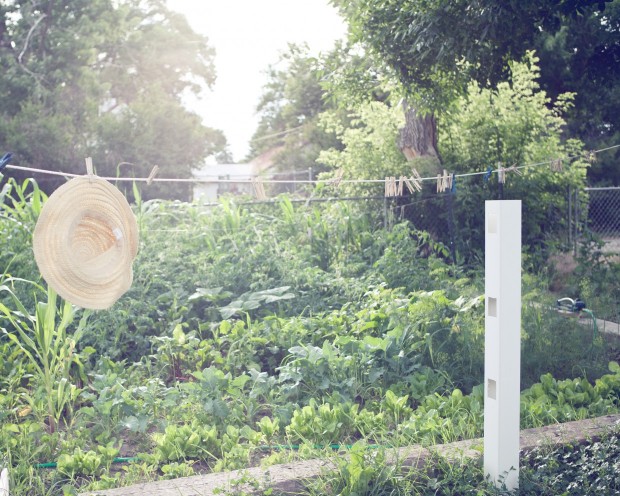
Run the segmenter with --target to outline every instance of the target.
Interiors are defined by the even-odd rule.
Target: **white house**
[[[272,168],[275,156],[284,148],[280,146],[268,150],[247,163],[237,164],[213,164],[205,165],[193,172],[193,178],[198,179],[193,188],[193,199],[204,202],[215,201],[220,195],[229,193],[238,194],[253,194],[253,187],[250,182],[253,177],[269,175],[268,171]],[[216,182],[219,180],[226,180],[226,182]]]
[[[256,175],[253,164],[246,163],[244,164],[214,164],[206,165],[199,169],[193,172],[193,177],[199,181],[195,183],[193,187],[193,199],[204,202],[215,201],[220,195],[228,193],[247,194],[251,194],[253,190],[252,185],[249,181]],[[219,180],[241,181],[239,183],[231,182],[216,182]],[[205,182],[209,180],[215,181],[213,182]]]

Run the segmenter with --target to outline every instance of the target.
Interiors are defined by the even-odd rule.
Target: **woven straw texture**
[[[36,261],[43,278],[61,297],[78,306],[91,309],[105,309],[110,307],[130,288],[132,281],[132,263],[138,248],[138,229],[135,217],[126,199],[118,189],[108,182],[94,176],[74,178],[60,187],[48,198],[42,210],[33,234],[33,248]]]

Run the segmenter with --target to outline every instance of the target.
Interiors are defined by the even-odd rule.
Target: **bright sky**
[[[199,101],[191,100],[189,107],[203,117],[204,124],[224,131],[235,161],[242,161],[249,149],[249,141],[257,126],[258,120],[255,109],[266,80],[265,72],[269,65],[277,62],[280,53],[286,51],[288,42],[299,43],[306,42],[314,54],[331,49],[336,39],[345,37],[346,27],[335,8],[328,4],[328,0],[168,0],[168,7],[185,14],[194,30],[209,37],[210,45],[216,49],[215,65],[217,73],[217,80],[212,92],[206,92]]]

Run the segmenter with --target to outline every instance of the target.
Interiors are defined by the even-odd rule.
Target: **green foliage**
[[[253,158],[267,152],[277,169],[285,172],[296,171],[307,176],[307,172],[310,167],[316,175],[317,166],[315,161],[320,151],[338,145],[338,139],[318,125],[318,117],[320,113],[333,106],[325,97],[326,93],[321,84],[324,57],[315,57],[310,54],[308,46],[289,44],[288,51],[282,54],[277,64],[270,67],[267,73],[268,81],[264,88],[256,109],[261,119],[251,141],[249,157]],[[280,192],[288,187],[284,185],[271,186]]]
[[[565,215],[567,191],[571,188],[580,190],[584,187],[587,164],[582,155],[582,144],[571,139],[564,144],[560,138],[565,122],[562,115],[570,104],[571,95],[560,95],[553,105],[537,81],[539,77],[538,59],[529,51],[523,62],[510,64],[511,74],[510,82],[498,82],[496,89],[488,89],[470,82],[467,95],[459,98],[443,116],[443,124],[440,128],[440,149],[447,167],[457,172],[483,171],[489,166],[495,171],[500,163],[504,168],[514,165],[539,164],[521,169],[520,174],[507,172],[506,185],[500,185],[496,173],[487,184],[480,182],[480,177],[467,181],[463,192],[457,192],[454,213],[459,239],[465,255],[482,248],[481,224],[483,220],[479,213],[483,201],[495,197],[492,188],[498,187],[499,198],[520,199],[523,203],[523,217],[522,240],[533,251],[547,251],[561,240],[566,228]],[[556,159],[562,160],[563,172],[551,172],[549,162]]]
[[[485,88],[474,81],[469,83],[467,94],[456,101],[453,108],[447,111],[441,130],[442,153],[447,163],[453,163],[465,168],[486,163],[492,164],[500,162],[508,166],[515,164],[532,163],[548,157],[562,156],[565,152],[560,143],[561,128],[565,123],[562,116],[569,107],[574,95],[566,93],[559,95],[553,105],[545,92],[541,90],[538,81],[540,77],[539,60],[532,52],[528,52],[522,62],[510,62],[510,81],[500,81],[494,89]]]
[[[173,462],[162,466],[161,469],[164,475],[163,478],[166,479],[174,479],[182,477],[187,477],[191,476],[195,474],[194,470],[192,466],[193,462]]]
[[[109,444],[108,446],[97,446],[97,452],[90,450],[84,453],[79,447],[71,454],[61,454],[58,459],[57,464],[58,471],[62,474],[74,479],[78,474],[94,476],[102,474],[104,470],[109,470],[111,463],[118,454],[118,450]]]
[[[566,124],[563,116],[571,106],[572,94],[559,94],[553,103],[539,85],[540,71],[537,56],[527,51],[523,62],[510,62],[510,77],[491,88],[469,81],[466,94],[456,99],[439,114],[439,147],[444,169],[457,174],[486,171],[489,166],[493,169],[535,164],[506,174],[507,184],[500,184],[496,172],[487,183],[480,175],[458,179],[455,192],[442,195],[428,196],[428,188],[403,200],[402,212],[419,230],[428,229],[433,238],[453,247],[455,257],[470,262],[480,256],[483,246],[481,206],[485,200],[496,198],[519,199],[523,201],[523,242],[534,252],[545,256],[564,240],[567,190],[580,190],[584,187],[588,162],[584,159],[581,142],[574,140],[563,141],[562,134]],[[411,165],[422,168],[422,164],[407,162],[397,146],[397,138],[404,121],[401,108],[377,101],[360,104],[350,111],[350,123],[344,123],[339,115],[327,112],[321,115],[321,123],[340,138],[343,148],[322,151],[318,160],[333,170],[342,169],[344,179],[374,179],[392,176],[410,175]],[[382,187],[346,183],[338,187],[350,194],[383,194]],[[564,166],[562,172],[551,172],[549,163],[559,158]],[[326,179],[333,177],[334,172],[320,176]],[[331,191],[326,183],[322,190]]]
[[[319,405],[311,398],[310,404],[294,412],[291,422],[286,429],[287,435],[295,442],[315,443],[321,445],[341,444],[352,435],[359,406],[349,403],[338,405],[323,404]]]
[[[617,469],[620,462],[620,440],[616,429],[598,441],[583,445],[567,445],[554,448],[538,448],[527,455],[520,476],[520,494],[531,495],[545,494],[582,495],[615,494],[620,490],[620,480]]]
[[[515,2],[500,6],[490,1],[479,2],[473,6],[461,0],[447,4],[435,1],[426,2],[413,0],[403,2],[396,0],[385,2],[365,0],[352,2],[335,2],[350,23],[350,35],[354,40],[363,42],[387,65],[392,67],[403,83],[415,85],[416,89],[430,91],[435,98],[443,92],[450,94],[449,84],[457,86],[473,76],[483,82],[487,80],[495,82],[502,73],[503,63],[508,59],[522,55],[524,50],[541,31],[546,33],[556,31],[567,16],[578,16],[595,11],[594,1],[578,6],[578,2],[565,2],[559,10],[550,2],[538,2],[534,5]]]
[[[393,107],[381,102],[369,102],[349,111],[350,124],[344,125],[341,117],[334,112],[326,112],[321,115],[321,124],[325,130],[335,133],[343,145],[343,149],[333,148],[321,152],[317,161],[334,170],[343,169],[343,179],[375,179],[409,174],[410,166],[396,144],[396,138],[399,129],[404,123],[403,111],[398,107]],[[383,194],[383,185],[376,186],[344,184],[340,187],[350,194]],[[330,178],[329,173],[320,178]]]
[[[154,434],[153,438],[155,442],[155,455],[159,461],[175,461],[191,459],[206,460],[211,460],[216,459],[220,453],[221,442],[217,438],[217,431],[215,427],[210,427],[194,422],[192,424],[179,426],[174,425],[170,425],[166,427],[164,432]]]
[[[596,378],[606,371],[608,350],[609,346],[601,336],[595,332],[592,320],[584,314],[580,316],[567,316],[557,312],[555,298],[546,296],[546,292],[534,278],[526,276],[523,279],[525,286],[523,292],[522,329],[522,365],[521,386],[526,387],[538,381],[541,375],[552,369],[555,378],[562,379],[583,376],[590,378]]]
[[[389,464],[384,453],[368,450],[365,442],[361,441],[354,444],[348,453],[348,458],[335,458],[336,470],[321,477],[315,482],[309,484],[307,494],[312,495],[317,495],[329,493],[347,496],[370,495],[398,495],[411,494],[413,484],[405,479],[399,466]]]
[[[31,5],[10,1],[1,5],[3,42],[0,49],[3,70],[0,74],[0,142],[15,154],[20,165],[40,167],[65,172],[83,172],[83,157],[92,155],[99,175],[115,176],[120,162],[136,163],[143,169],[128,171],[145,177],[154,164],[159,164],[161,176],[189,177],[190,167],[200,165],[206,157],[224,150],[225,140],[221,132],[203,126],[196,115],[182,107],[181,96],[184,91],[200,92],[201,84],[208,87],[214,83],[213,49],[208,46],[206,38],[193,32],[186,19],[170,10],[161,2],[92,0],[67,7],[51,0]],[[187,198],[187,191],[155,187],[155,195]],[[60,184],[61,179],[47,178],[41,188],[49,192]],[[23,177],[22,172],[15,172],[16,177]]]
[[[620,369],[616,362],[610,362],[609,369],[612,373],[601,376],[592,386],[586,379],[566,379],[562,381],[555,380],[550,374],[541,375],[540,382],[533,385],[522,393],[521,413],[522,425],[538,426],[551,422],[562,422],[587,418],[593,415],[600,416],[617,409],[620,386]]]
[[[17,279],[40,279],[33,276],[37,271],[31,250],[23,249],[31,243],[33,229],[43,204],[47,197],[34,180],[30,179],[20,182],[10,176],[0,190],[0,222],[2,226],[3,239],[6,240],[4,248],[0,253],[0,263],[4,270],[2,280],[11,277]],[[19,296],[22,301],[32,301],[32,295],[25,291],[20,291]],[[18,292],[21,288],[18,284],[16,289]],[[0,179],[5,177],[0,173]]]
[[[571,294],[578,295],[582,300],[587,302],[589,308],[596,309],[596,317],[605,320],[616,322],[620,319],[620,286],[618,282],[620,278],[620,261],[611,253],[603,252],[604,243],[597,237],[589,233],[584,233],[584,239],[580,244],[576,259],[578,265],[569,279],[566,290]]]
[[[76,345],[84,331],[89,314],[85,312],[74,332],[72,337],[68,337],[67,330],[74,318],[74,308],[69,302],[65,302],[61,309],[57,309],[57,296],[51,288],[47,290],[47,302],[38,302],[35,315],[30,315],[20,301],[7,286],[1,286],[0,291],[7,291],[13,298],[13,302],[17,308],[13,311],[0,302],[0,311],[12,325],[15,333],[4,331],[5,335],[12,341],[25,356],[36,373],[36,386],[41,387],[42,391],[27,398],[33,410],[41,408],[39,404],[44,402],[50,431],[54,433],[66,407],[70,411],[79,393],[77,386],[72,383],[71,370],[72,365],[76,365],[84,378],[83,366],[78,355],[75,351]]]

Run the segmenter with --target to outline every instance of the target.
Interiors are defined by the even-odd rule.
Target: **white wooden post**
[[[500,200],[496,201],[486,201],[485,210],[485,387],[484,414],[484,472],[498,486],[505,482],[507,489],[518,489],[519,469],[520,397],[520,341],[521,319],[521,200]]]
[[[8,468],[3,468],[0,473],[0,496],[9,496],[9,489],[10,491],[9,482]]]

